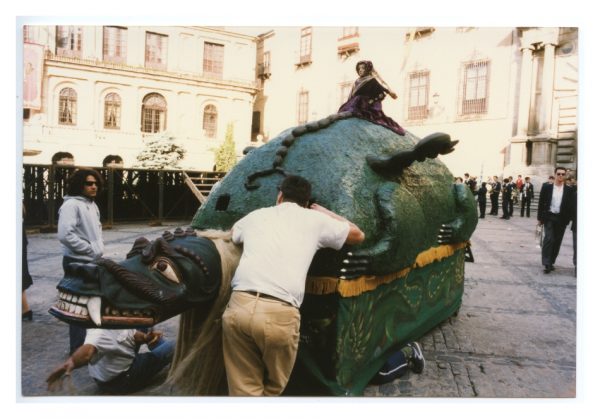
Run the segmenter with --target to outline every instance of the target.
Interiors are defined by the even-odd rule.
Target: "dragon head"
[[[118,263],[108,259],[100,259],[92,263],[72,263],[68,266],[64,278],[58,283],[59,300],[48,312],[63,321],[90,327],[119,328],[148,327],[177,315],[191,308],[210,308],[219,291],[221,280],[221,265],[220,256],[214,243],[209,239],[197,236],[194,230],[189,228],[185,231],[179,228],[172,233],[167,231],[159,238],[151,242],[143,237],[137,239],[124,261]]]

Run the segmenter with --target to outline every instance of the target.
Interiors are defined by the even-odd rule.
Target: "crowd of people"
[[[539,196],[537,216],[538,226],[543,227],[542,256],[543,273],[547,274],[556,269],[554,266],[566,228],[571,222],[571,229],[573,233],[573,265],[577,267],[577,182],[573,172],[559,165],[541,186]],[[501,182],[498,176],[489,176],[486,181],[477,182],[477,177],[465,172],[464,177],[455,177],[454,181],[458,184],[465,184],[473,194],[479,209],[479,218],[485,218],[488,196],[491,204],[490,212],[486,214],[498,216],[499,202],[501,202],[502,214],[500,218],[508,221],[513,215],[515,205],[520,206],[520,216],[529,218],[531,214],[531,206],[535,196],[535,189],[529,176],[523,177],[519,174],[515,180],[512,176],[504,177]]]

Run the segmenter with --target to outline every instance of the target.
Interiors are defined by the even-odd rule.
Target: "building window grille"
[[[409,76],[408,120],[416,120],[428,118],[429,77],[429,71],[417,71],[419,72],[412,72]]]
[[[82,40],[82,28],[75,26],[57,26],[56,39],[56,51],[57,55],[81,58]]]
[[[213,43],[205,42],[204,45],[203,70],[205,76],[210,78],[223,79],[224,50],[224,45],[217,44]]]
[[[76,125],[77,107],[77,94],[75,90],[71,88],[65,88],[60,91],[59,98],[59,124],[64,125]]]
[[[300,48],[299,65],[309,64],[311,62],[312,48],[312,27],[308,27],[301,29]]]
[[[298,98],[298,124],[305,124],[308,120],[309,95],[309,91],[300,91]]]
[[[145,64],[147,68],[166,70],[167,66],[167,51],[168,37],[165,35],[154,33],[146,32]]]
[[[476,114],[483,114],[487,112],[488,100],[489,61],[478,61],[469,63],[464,66],[464,74],[462,94],[462,103],[461,110],[463,115]]]
[[[216,106],[212,105],[208,105],[204,108],[203,119],[203,129],[205,137],[212,138],[216,138],[217,130],[217,126],[218,114]]]
[[[142,108],[142,132],[149,133],[155,133],[164,131],[166,128],[166,115],[167,105],[165,100],[160,94],[153,93],[146,96],[143,101]]]
[[[116,63],[126,63],[127,43],[127,28],[108,26],[103,27],[103,57],[104,61]]]
[[[106,95],[104,105],[104,128],[111,129],[120,129],[121,107],[121,100],[119,95],[115,93],[110,93]]]

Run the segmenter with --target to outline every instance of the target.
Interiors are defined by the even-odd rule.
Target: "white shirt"
[[[129,369],[136,354],[135,350],[134,329],[118,330],[89,328],[87,331],[84,344],[92,344],[97,350],[88,365],[89,374],[93,378],[103,382],[107,382]]]
[[[558,214],[560,211],[561,204],[563,195],[564,185],[558,186],[557,185],[553,185],[553,192],[550,207],[550,212]]]
[[[235,223],[232,229],[232,239],[236,244],[244,243],[244,248],[240,262],[232,280],[232,289],[238,291],[255,291],[273,296],[288,302],[296,307],[300,307],[304,296],[306,276],[314,255],[318,249],[327,247],[339,250],[347,239],[350,227],[347,222],[338,220],[317,211],[308,209],[291,202],[284,202],[278,205],[253,211]]]

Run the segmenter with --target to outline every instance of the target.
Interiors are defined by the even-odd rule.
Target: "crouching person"
[[[65,376],[69,376],[72,370],[88,365],[89,374],[94,380],[103,393],[114,394],[128,394],[139,390],[148,385],[151,381],[172,359],[174,350],[174,342],[163,339],[161,332],[154,331],[147,333],[134,329],[117,330],[97,329],[88,329],[84,344],[77,349],[66,362],[55,369],[47,378],[48,388],[51,392],[62,388],[62,380]],[[141,353],[139,349],[145,343],[150,351]]]

